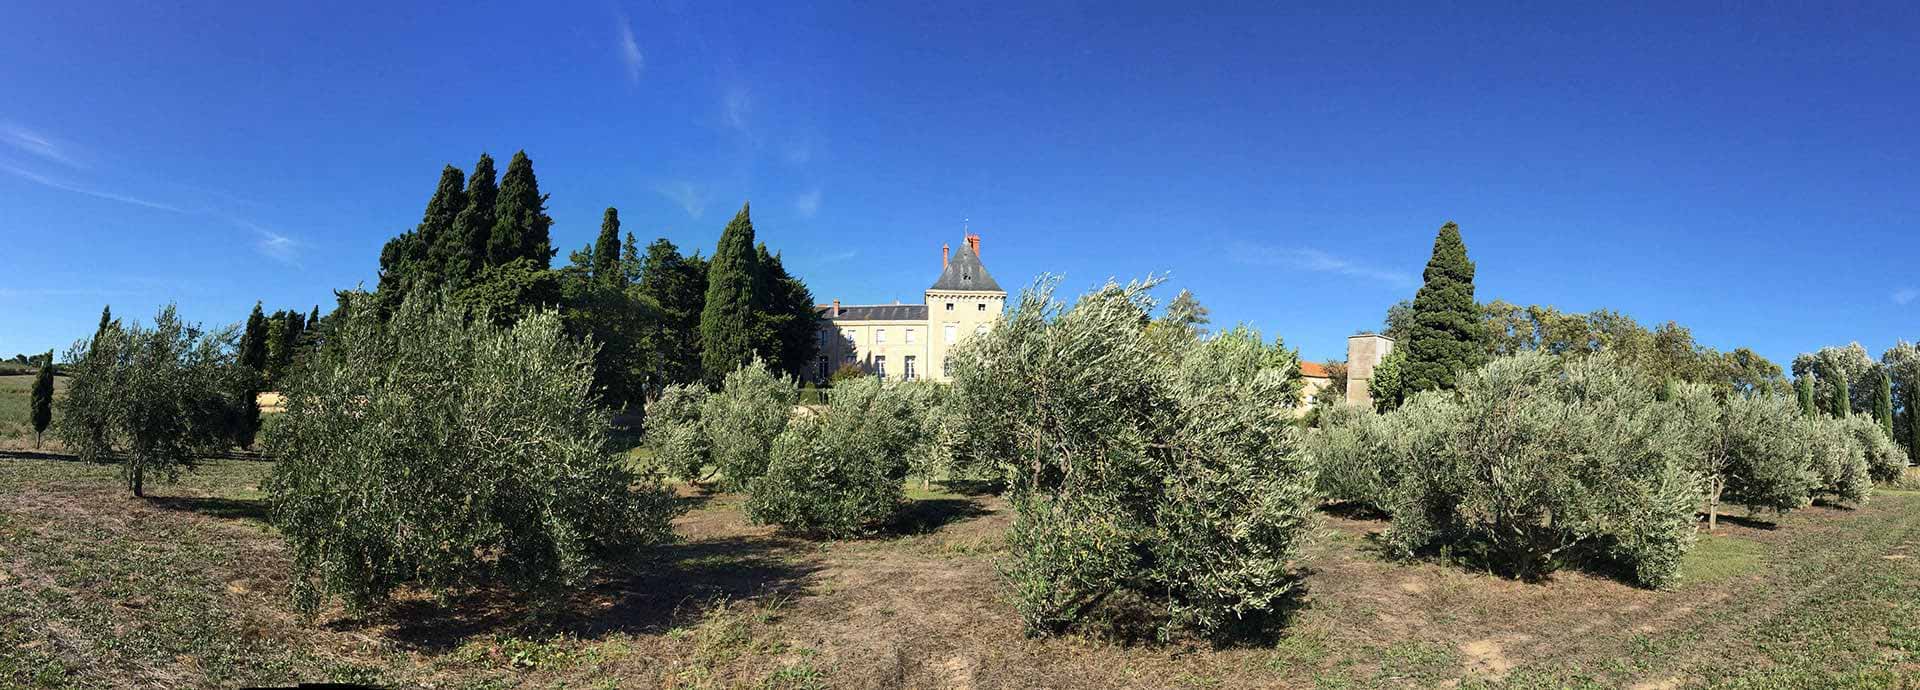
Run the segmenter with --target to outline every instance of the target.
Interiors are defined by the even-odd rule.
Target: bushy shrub
[[[1842,420],[1817,416],[1802,423],[1802,434],[1808,440],[1811,466],[1817,481],[1811,492],[1812,496],[1855,505],[1864,505],[1869,501],[1873,487],[1870,468],[1863,444],[1850,432]]]
[[[1870,478],[1877,482],[1891,482],[1897,479],[1908,464],[1908,454],[1888,436],[1885,428],[1868,415],[1853,415],[1837,422],[1851,435],[1862,452],[1867,465]]]
[[[755,358],[752,362],[726,375],[720,389],[706,400],[700,417],[710,443],[712,460],[728,490],[744,490],[751,480],[766,472],[774,439],[787,427],[798,393],[793,381],[777,375],[762,360]]]
[[[1365,406],[1336,404],[1325,408],[1320,417],[1320,429],[1308,433],[1305,447],[1316,468],[1318,493],[1323,500],[1380,510],[1394,473],[1391,446],[1395,439],[1388,426],[1400,416],[1377,414]]]
[[[152,326],[106,322],[91,339],[78,342],[66,353],[69,387],[58,401],[60,422],[55,431],[62,442],[85,462],[119,462],[127,488],[136,496],[143,496],[148,472],[159,472],[170,481],[199,457],[225,449],[232,441],[235,423],[242,408],[243,368],[235,365],[234,332],[231,328],[210,331],[182,322],[171,304],[159,311]]]
[[[912,407],[915,426],[915,443],[907,452],[906,459],[910,476],[918,476],[924,488],[935,476],[952,474],[952,433],[949,410],[950,385],[922,380],[895,383],[895,392]]]
[[[1689,464],[1694,449],[1684,430],[1655,402],[1653,386],[1640,374],[1604,355],[1567,362],[1540,353],[1526,353],[1494,361],[1460,378],[1457,404],[1433,400],[1415,416],[1457,415],[1445,440],[1429,454],[1410,458],[1387,507],[1395,519],[1385,538],[1405,556],[1441,545],[1479,554],[1498,569],[1527,579],[1544,575],[1577,550],[1608,557],[1630,568],[1636,581],[1655,588],[1671,583],[1694,536],[1693,522],[1702,480]]]
[[[1667,404],[1689,444],[1699,450],[1693,454],[1693,468],[1705,479],[1704,502],[1710,529],[1715,527],[1722,503],[1742,504],[1752,510],[1788,511],[1805,505],[1816,478],[1809,463],[1807,441],[1798,435],[1800,414],[1792,400],[1768,395],[1727,395],[1724,400],[1711,386],[1694,383],[1671,383]]]
[[[1055,633],[1103,619],[1146,615],[1163,637],[1185,630],[1211,634],[1271,613],[1296,587],[1293,563],[1309,536],[1314,477],[1290,421],[1297,390],[1290,352],[1242,328],[1202,341],[1190,325],[1169,318],[1150,322],[1152,282],[1109,286],[1084,296],[1070,308],[1054,300],[1052,280],[1028,289],[993,331],[969,340],[954,357],[954,417],[959,425],[958,445],[972,458],[997,458],[1016,514],[1002,569],[1029,634]]]
[[[705,481],[711,474],[711,443],[701,417],[710,395],[704,385],[695,383],[668,385],[658,398],[647,407],[645,444],[652,454],[653,463],[672,476],[694,483]]]
[[[656,476],[635,476],[607,448],[607,414],[593,394],[592,347],[565,336],[559,317],[551,312],[533,312],[506,328],[410,298],[384,324],[364,294],[348,295],[350,309],[286,392],[286,407],[269,436],[269,452],[279,460],[267,488],[273,522],[286,537],[293,557],[293,591],[298,607],[310,611],[336,595],[355,611],[381,602],[397,587],[415,585],[439,591],[491,581],[527,593],[580,584],[597,562],[638,545],[669,540],[677,504]]]
[[[765,473],[749,482],[745,513],[751,522],[776,525],[792,532],[814,536],[850,537],[872,530],[893,516],[902,501],[902,481],[909,467],[909,456],[922,441],[922,412],[900,386],[890,386],[875,377],[847,380],[837,387],[830,406],[819,417],[804,417],[787,426],[773,444],[770,463]]]

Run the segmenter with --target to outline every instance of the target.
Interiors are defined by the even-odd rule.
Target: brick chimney
[[[836,299],[832,301],[831,317],[836,318],[840,316],[841,310],[840,300]]]
[[[943,269],[948,266],[950,259],[950,245],[943,243],[942,252],[942,265]]]
[[[965,241],[968,247],[978,256],[980,255],[980,235],[973,233],[968,233],[965,237]]]

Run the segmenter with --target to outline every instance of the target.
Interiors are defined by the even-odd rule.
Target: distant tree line
[[[390,240],[382,250],[374,306],[387,314],[415,293],[446,294],[446,304],[505,326],[538,308],[557,309],[569,334],[595,344],[595,387],[612,407],[643,404],[669,385],[699,381],[715,387],[724,376],[758,355],[783,375],[798,376],[817,354],[817,316],[809,289],[785,269],[780,256],[758,242],[746,204],[727,225],[712,259],[686,254],[664,237],[640,250],[633,232],[624,233],[617,208],[606,208],[596,240],[569,255],[567,266],[552,268],[551,221],[530,158],[516,152],[496,187],[492,157],[483,154],[470,175],[447,165],[417,227]]]

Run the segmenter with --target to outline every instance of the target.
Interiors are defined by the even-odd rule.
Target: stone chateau
[[[942,270],[937,280],[924,292],[921,304],[843,305],[836,298],[831,305],[821,305],[820,355],[808,375],[813,381],[824,381],[841,366],[852,365],[887,380],[948,380],[948,352],[964,338],[987,331],[1004,309],[1007,294],[987,272],[980,258],[980,235],[968,233],[958,253],[942,246]]]
[[[887,380],[949,380],[947,353],[964,338],[987,331],[1004,309],[1007,294],[986,270],[980,258],[981,236],[968,232],[958,253],[943,244],[941,273],[918,304],[842,305],[839,300],[817,307],[821,315],[820,355],[807,373],[810,380],[823,383],[841,366],[852,365]],[[1394,348],[1395,342],[1382,334],[1358,334],[1348,338],[1348,380],[1345,401],[1355,404],[1370,404],[1369,385],[1373,369]],[[1301,362],[1304,385],[1301,413],[1332,383],[1328,371],[1319,363]]]

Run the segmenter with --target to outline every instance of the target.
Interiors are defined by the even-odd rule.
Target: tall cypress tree
[[[269,335],[267,319],[263,312],[261,303],[257,301],[245,324],[239,355],[241,363],[251,369],[256,374],[263,374],[267,366],[268,345],[267,340]]]
[[[1843,419],[1852,415],[1848,381],[1843,371],[1836,371],[1834,377],[1834,397],[1831,412],[1834,417]]]
[[[30,409],[30,422],[35,434],[35,449],[40,448],[44,431],[49,427],[52,417],[52,401],[54,390],[54,368],[53,351],[49,350],[38,371],[31,390]]]
[[[445,269],[450,258],[459,252],[460,245],[454,229],[457,218],[467,205],[467,194],[463,188],[466,182],[465,172],[455,166],[447,165],[443,169],[435,192],[428,203],[421,222],[415,231],[419,248],[414,256],[417,266],[412,277],[417,286],[427,289],[436,289],[445,282]]]
[[[1883,367],[1878,370],[1878,384],[1874,401],[1874,412],[1875,420],[1880,424],[1887,434],[1889,439],[1897,438],[1894,433],[1893,405],[1891,379],[1887,371]]]
[[[96,336],[101,333],[106,331],[113,322],[113,318],[111,312],[110,305],[105,305],[103,309],[96,331]]]
[[[818,354],[819,344],[817,333],[819,325],[812,294],[803,282],[785,271],[780,255],[769,253],[765,245],[760,243],[756,251],[761,277],[759,292],[762,303],[760,307],[761,342],[755,350],[779,371],[797,378],[804,374],[807,366]]]
[[[1814,382],[1812,375],[1801,375],[1796,380],[1796,395],[1803,417],[1810,418],[1814,417],[1816,413]]]
[[[489,265],[502,265],[521,258],[532,259],[538,269],[549,269],[554,252],[551,246],[550,231],[552,220],[545,212],[546,195],[541,194],[530,158],[521,150],[514,155],[501,180],[496,203],[494,223],[487,246]]]
[[[1906,408],[1907,412],[1909,457],[1911,461],[1920,462],[1920,386],[1909,386],[1907,393]]]
[[[443,275],[445,283],[457,289],[466,285],[487,265],[487,249],[494,222],[495,205],[498,194],[494,164],[490,156],[483,153],[468,177],[464,208],[457,214],[446,242],[447,257]]]
[[[1409,330],[1408,357],[1403,374],[1406,391],[1451,389],[1459,372],[1479,367],[1485,357],[1481,334],[1484,327],[1474,296],[1474,265],[1469,259],[1457,225],[1449,220],[1440,230],[1434,242],[1431,257],[1424,272],[1424,284],[1417,293],[1413,305],[1414,322]]]
[[[646,385],[656,389],[665,385],[690,383],[700,379],[702,353],[700,328],[708,286],[706,261],[699,256],[683,257],[671,241],[661,238],[650,244],[632,273],[642,294],[657,306],[659,317],[650,337],[657,367],[648,373]]]
[[[625,282],[621,269],[622,257],[620,238],[620,223],[617,209],[609,206],[603,214],[603,223],[593,249],[593,278],[602,282],[619,285]]]
[[[710,387],[717,387],[727,374],[749,362],[753,355],[757,328],[755,307],[763,301],[754,289],[762,282],[748,204],[742,208],[725,228],[709,266],[707,287],[700,325],[702,353],[701,360],[703,378]]]

